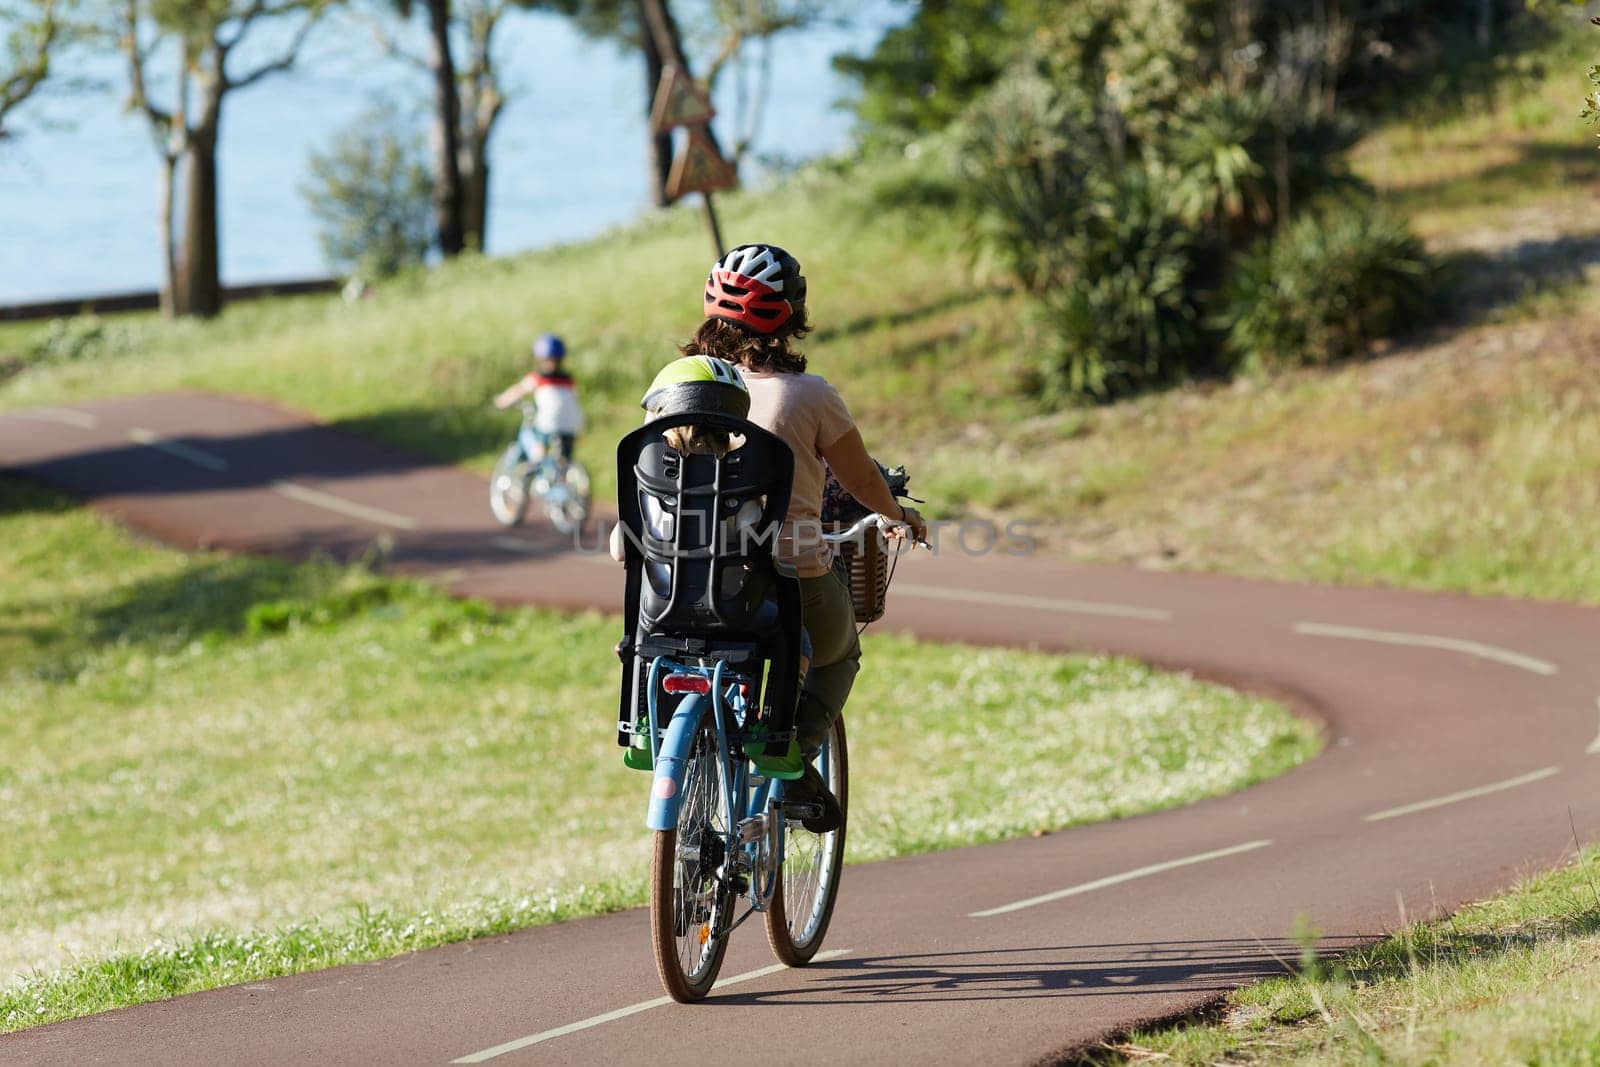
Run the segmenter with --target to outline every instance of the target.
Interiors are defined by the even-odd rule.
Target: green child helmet
[[[751,405],[748,388],[738,368],[727,362],[703,355],[679,357],[665,366],[656,376],[641,401],[641,406],[656,417],[685,414],[717,414],[746,419]]]

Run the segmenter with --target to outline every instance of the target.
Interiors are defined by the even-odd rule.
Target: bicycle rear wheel
[[[502,454],[491,476],[489,500],[492,515],[502,526],[511,527],[519,525],[523,520],[529,505],[529,484],[532,474],[520,445],[514,442]]]
[[[722,762],[718,753],[713,715],[708,705],[697,727],[682,786],[682,797],[675,829],[655,831],[650,905],[654,953],[660,978],[669,996],[682,1004],[704,999],[714,983],[721,966],[728,937],[712,937],[713,911],[720,894],[723,910],[734,906],[734,898],[715,875],[725,859],[729,827],[721,792]]]
[[[781,875],[765,914],[769,943],[778,961],[793,968],[809,963],[821,947],[834,909],[842,867],[848,818],[848,759],[843,718],[835,720],[815,764],[845,814],[838,829],[819,835],[806,830],[798,820],[786,822]]]

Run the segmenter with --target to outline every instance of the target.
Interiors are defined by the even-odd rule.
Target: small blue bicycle
[[[570,455],[570,440],[548,440],[534,428],[535,406],[526,402],[521,405],[524,418],[515,440],[509,444],[498,460],[490,481],[490,508],[495,519],[503,526],[513,527],[523,523],[532,498],[536,496],[543,501],[546,513],[553,527],[562,534],[569,535],[580,529],[590,513],[591,489],[588,471],[581,462]]]

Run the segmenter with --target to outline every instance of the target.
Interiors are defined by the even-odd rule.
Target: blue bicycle
[[[838,829],[819,834],[806,830],[802,821],[821,815],[819,804],[785,801],[785,781],[800,777],[801,769],[763,757],[768,743],[753,694],[760,693],[762,660],[751,648],[708,649],[693,655],[653,654],[645,676],[645,718],[629,729],[634,735],[627,762],[654,771],[646,825],[654,832],[650,908],[654,954],[662,983],[673,1000],[686,1003],[704,999],[716,980],[731,933],[754,913],[763,913],[770,947],[781,964],[802,967],[819,952],[833,913],[843,862],[848,814],[848,752],[843,718],[833,723],[814,763],[846,814]],[[862,534],[898,525],[872,514],[848,529],[824,536],[835,542],[859,542]],[[741,901],[748,906],[735,918]]]
[[[502,526],[513,527],[523,522],[533,496],[541,499],[552,525],[558,532],[569,535],[580,529],[590,513],[591,489],[588,471],[581,462],[571,456],[571,440],[540,434],[534,427],[535,407],[524,402],[522,424],[515,439],[498,460],[490,481],[490,509],[495,518]]]

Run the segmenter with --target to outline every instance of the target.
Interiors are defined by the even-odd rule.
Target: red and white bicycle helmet
[[[704,306],[705,316],[745,327],[762,334],[773,334],[793,317],[796,309],[804,305],[806,297],[806,282],[798,262],[781,247],[763,244],[746,244],[732,249],[713,266],[707,281]]]

